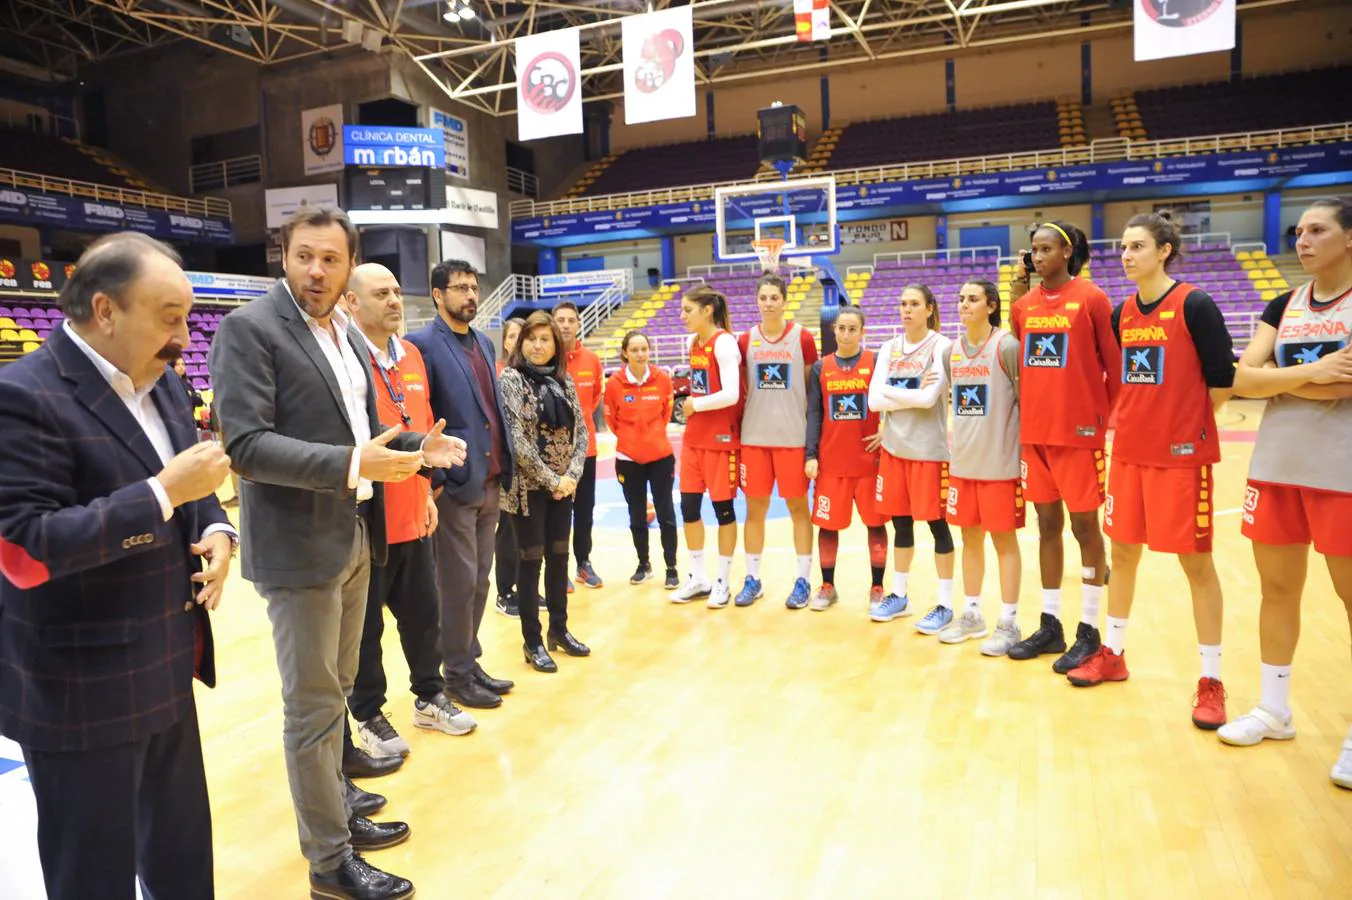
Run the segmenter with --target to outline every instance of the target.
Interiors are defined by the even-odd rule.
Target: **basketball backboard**
[[[829,255],[839,252],[839,242],[834,177],[820,177],[719,186],[715,190],[716,216],[715,252],[719,261],[728,262],[758,259],[750,243],[754,239],[777,238],[785,241],[784,256]]]

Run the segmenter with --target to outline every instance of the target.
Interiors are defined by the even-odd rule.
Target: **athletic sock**
[[[717,577],[717,583],[727,587],[733,562],[733,556],[720,556],[718,560]]]
[[[1001,603],[1000,623],[1017,623],[1018,604]]]
[[[1060,610],[1061,592],[1059,588],[1049,589],[1042,589],[1042,612],[1053,617],[1060,617]]]
[[[691,578],[695,577],[707,579],[704,556],[704,550],[689,550],[690,564],[690,569],[689,574]]]
[[[810,579],[813,558],[811,553],[797,556],[797,577],[805,581],[809,581]]]
[[[885,567],[881,566],[871,566],[872,586],[877,587],[882,587],[884,581]]]
[[[746,560],[746,572],[748,576],[759,581],[762,555],[758,553],[756,554],[747,553],[745,558]]]
[[[1289,702],[1292,666],[1279,666],[1262,663],[1261,668],[1261,696],[1260,705],[1268,712],[1282,719],[1289,720],[1292,715]]]
[[[908,588],[909,577],[909,573],[894,572],[893,577],[893,589],[892,593],[899,597],[906,597]]]
[[[965,603],[964,612],[972,612],[979,615],[981,612],[981,599],[980,595],[974,596],[969,595],[965,597]]]
[[[1081,622],[1096,628],[1098,627],[1099,611],[1104,590],[1102,586],[1088,585],[1082,585],[1082,609]]]
[[[1120,618],[1109,615],[1106,619],[1106,631],[1103,642],[1114,653],[1120,655],[1124,650],[1125,635],[1129,621],[1126,617]]]
[[[939,579],[938,583],[937,602],[938,605],[951,610],[953,607],[952,601],[954,586],[953,579]]]
[[[821,569],[822,580],[823,584],[834,584],[835,566],[822,566]]]
[[[1221,664],[1222,644],[1211,645],[1199,644],[1202,668],[1202,677],[1221,680]]]

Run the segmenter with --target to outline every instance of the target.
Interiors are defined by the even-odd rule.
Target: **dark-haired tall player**
[[[1111,408],[1120,388],[1121,351],[1111,329],[1112,304],[1100,288],[1078,276],[1089,257],[1088,241],[1082,231],[1066,222],[1046,222],[1033,233],[1031,256],[1041,283],[1021,296],[1011,310],[1011,329],[1022,344],[1020,383],[1021,439],[1023,446],[1021,465],[1025,497],[1038,510],[1042,611],[1040,628],[1008,651],[1010,659],[1029,659],[1044,654],[1061,654],[1052,667],[1064,675],[1096,653],[1102,641],[1096,624],[1107,572],[1105,546],[1097,514],[1105,498],[1105,438]],[[1075,643],[1068,652],[1059,616],[1064,562],[1063,532],[1066,509],[1081,553],[1083,602]]]

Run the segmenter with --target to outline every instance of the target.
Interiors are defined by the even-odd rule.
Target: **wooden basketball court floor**
[[[1332,786],[1327,775],[1352,718],[1347,620],[1320,561],[1312,561],[1293,694],[1298,737],[1289,743],[1232,749],[1189,723],[1198,659],[1186,583],[1174,559],[1147,555],[1128,639],[1129,682],[1078,690],[1050,671],[1051,657],[1025,662],[983,658],[975,641],[949,647],[913,632],[914,617],[880,625],[867,621],[868,562],[860,526],[844,535],[837,579],[843,602],[825,613],[783,608],[794,565],[787,519],[771,522],[764,569],[767,597],[749,609],[672,605],[659,584],[629,587],[634,555],[627,530],[599,528],[594,563],[608,584],[571,595],[571,629],[594,649],[591,659],[559,658],[559,674],[536,674],[523,663],[518,622],[489,611],[481,632],[486,670],[518,682],[500,710],[474,711],[480,728],[467,738],[414,730],[405,667],[393,627],[386,630],[387,714],[414,749],[401,772],[361,784],[391,799],[382,816],[410,821],[413,839],[369,859],[414,880],[420,897],[809,898],[1352,897],[1352,793]],[[215,826],[217,886],[222,899],[306,897],[306,865],[300,856],[282,756],[279,684],[264,604],[236,573],[215,621],[220,687],[198,693]],[[1217,557],[1227,601],[1224,672],[1232,718],[1254,705],[1258,694],[1257,577],[1238,519],[1258,404],[1235,401],[1226,411],[1225,461],[1218,467]],[[1031,518],[1024,535],[1022,626],[1027,634],[1039,616],[1035,528]],[[923,613],[932,602],[935,581],[924,528],[911,583],[912,605]],[[1078,556],[1067,533],[1066,621],[1078,614]],[[986,617],[996,613],[994,560],[988,549]]]

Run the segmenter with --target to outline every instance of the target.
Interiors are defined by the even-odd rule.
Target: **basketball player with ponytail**
[[[689,291],[681,300],[681,319],[690,336],[691,395],[683,402],[686,421],[680,463],[681,512],[691,566],[686,580],[669,598],[679,604],[707,595],[709,608],[725,608],[730,600],[729,577],[737,540],[737,525],[733,501],[737,487],[737,454],[740,444],[741,357],[736,338],[732,335],[726,298],[714,289],[702,286]],[[704,562],[704,527],[701,516],[704,493],[710,496],[718,525],[718,563],[716,580],[710,584]]]
[[[812,521],[817,527],[822,586],[809,603],[813,611],[825,611],[839,599],[834,583],[840,531],[849,527],[854,506],[867,529],[872,579],[869,607],[877,607],[884,599],[883,582],[887,550],[886,517],[877,508],[875,492],[881,442],[878,415],[868,409],[869,380],[875,368],[875,353],[862,349],[865,316],[857,306],[841,307],[834,326],[837,352],[814,363],[807,379],[807,441],[804,474],[815,482]]]
[[[1001,327],[1000,297],[995,284],[980,279],[961,285],[958,308],[965,333],[954,345],[948,364],[954,404],[952,455],[946,517],[950,524],[962,527],[964,610],[960,615],[938,634],[940,642],[953,644],[984,637],[989,633],[980,607],[985,568],[985,536],[989,533],[998,558],[1001,611],[994,634],[980,646],[983,655],[1001,657],[1022,638],[1017,618],[1022,561],[1016,531],[1025,524],[1025,506],[1019,477],[1020,463],[1018,387],[1019,377],[1019,341]]]
[[[1124,641],[1143,549],[1176,554],[1189,583],[1201,660],[1201,671],[1191,716],[1196,727],[1213,731],[1226,722],[1225,695],[1220,676],[1223,597],[1212,555],[1213,465],[1221,460],[1215,413],[1231,394],[1235,371],[1232,340],[1219,308],[1205,292],[1168,275],[1181,256],[1181,234],[1169,217],[1154,213],[1134,216],[1128,223],[1121,240],[1121,259],[1127,277],[1136,284],[1136,293],[1113,311],[1113,327],[1123,351],[1115,433],[1105,512],[1105,531],[1112,540],[1112,569],[1104,643],[1093,656],[1067,674],[1069,682],[1080,687],[1128,679]]]
[[[1099,287],[1078,276],[1091,253],[1084,232],[1066,222],[1045,222],[1033,233],[1031,257],[1041,283],[1022,294],[1011,309],[1011,329],[1021,342],[1020,409],[1021,467],[1025,498],[1037,509],[1043,610],[1039,629],[1007,651],[1010,659],[1031,659],[1043,654],[1060,654],[1051,668],[1063,675],[1085,662],[1101,645],[1098,616],[1108,568],[1097,512],[1105,501],[1105,440],[1111,408],[1120,390],[1121,352],[1112,330],[1110,301]],[[1068,651],[1059,615],[1064,562],[1062,537],[1066,510],[1081,556],[1082,606],[1074,644]],[[1026,269],[1014,289],[1026,288],[1029,276]]]
[[[900,311],[904,332],[881,346],[869,390],[869,409],[882,413],[882,452],[875,496],[881,511],[892,518],[894,529],[894,590],[869,612],[872,621],[885,622],[909,614],[909,570],[914,554],[914,521],[927,521],[934,539],[938,587],[937,603],[915,627],[922,634],[936,634],[952,621],[954,543],[944,514],[947,492],[949,449],[947,427],[949,396],[945,365],[953,343],[939,333],[939,310],[931,290],[921,283],[906,287],[901,294]]]

